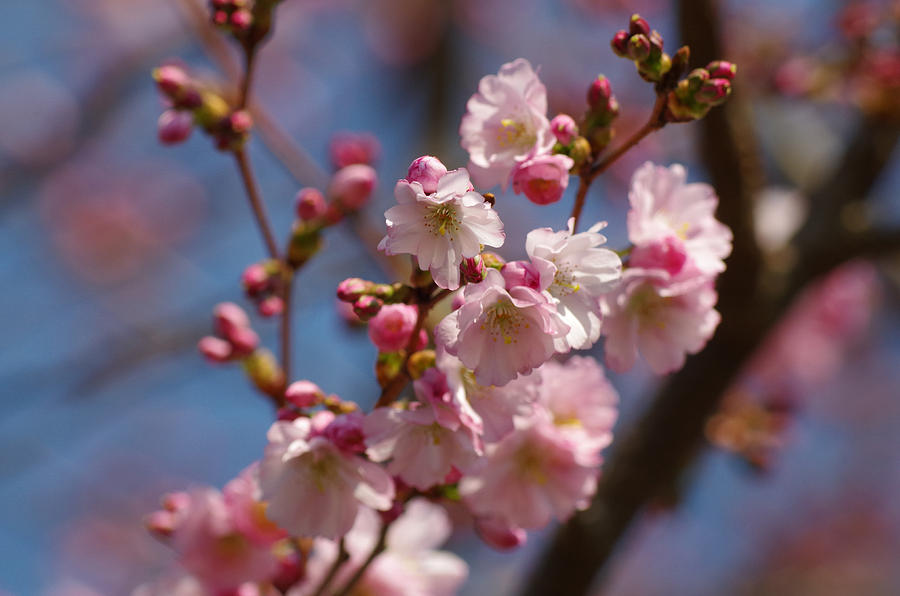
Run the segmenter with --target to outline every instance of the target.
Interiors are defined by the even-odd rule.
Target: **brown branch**
[[[292,379],[292,309],[294,278],[294,272],[288,269],[283,282],[282,296],[283,306],[279,336],[280,336],[281,362],[286,384],[289,384]]]
[[[338,552],[335,560],[313,594],[313,596],[323,596],[341,568],[350,558],[345,546],[345,541],[342,537],[338,544]]]
[[[263,237],[267,249],[271,258],[280,259],[278,246],[263,203],[261,198],[253,171],[245,150],[242,148],[234,151],[234,154],[243,183],[254,215]]]

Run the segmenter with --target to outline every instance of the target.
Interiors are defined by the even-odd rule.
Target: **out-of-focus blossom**
[[[352,452],[343,451],[326,437],[315,433],[310,419],[298,418],[291,422],[280,421],[273,424],[268,433],[269,442],[259,472],[263,499],[269,503],[267,516],[294,535],[338,538],[351,529],[360,504],[385,511],[392,506],[394,494],[393,481],[381,467]]]
[[[435,332],[437,343],[448,352],[456,356],[473,372],[478,383],[482,385],[504,385],[520,374],[526,374],[549,359],[555,351],[554,341],[568,333],[569,327],[556,316],[556,309],[549,294],[521,286],[506,289],[503,277],[499,271],[490,269],[483,282],[466,286],[464,295],[465,304],[442,320]]]
[[[462,120],[460,130],[462,147],[469,152],[470,161],[468,166],[474,181],[479,187],[487,188],[500,184],[505,189],[516,166],[527,159],[529,155],[547,155],[555,142],[546,114],[547,108],[546,89],[529,62],[520,58],[501,67],[497,75],[488,75],[481,79],[477,92],[467,101],[467,111]]]
[[[578,442],[573,436],[562,433],[552,422],[541,416],[533,416],[527,419],[516,418],[516,429],[507,435],[497,444],[490,446],[480,469],[464,477],[459,486],[465,502],[476,515],[497,518],[510,525],[528,529],[542,528],[553,518],[565,520],[577,509],[586,507],[595,489],[599,459],[595,450]]]
[[[688,257],[695,267],[704,274],[714,274],[725,270],[724,258],[731,253],[732,232],[715,218],[715,210],[719,201],[710,185],[699,183],[686,184],[686,171],[683,166],[676,164],[668,168],[647,162],[635,172],[629,194],[631,208],[627,217],[629,238],[634,245],[641,246],[665,240],[670,237],[682,241]]]
[[[480,517],[475,519],[475,528],[476,532],[485,543],[498,550],[510,550],[518,547],[524,545],[527,540],[527,533],[522,528],[512,525],[501,519],[493,517]]]
[[[344,132],[335,134],[332,139],[329,148],[330,156],[335,169],[339,170],[353,164],[373,165],[381,153],[381,147],[376,137],[368,133],[358,133]]]
[[[600,333],[600,313],[599,298],[614,287],[621,277],[621,260],[613,251],[599,247],[607,241],[599,232],[606,226],[605,222],[597,223],[586,232],[574,234],[574,219],[569,218],[568,229],[555,232],[549,228],[540,228],[529,232],[526,238],[526,252],[532,260],[545,260],[555,267],[552,283],[546,289],[557,301],[556,307],[559,318],[570,328],[566,335],[555,340],[556,351],[566,352],[570,349],[586,349],[598,340]]]
[[[517,194],[525,194],[528,199],[537,205],[545,205],[560,201],[568,185],[570,175],[569,171],[575,163],[570,157],[560,154],[543,154],[530,157],[517,165],[512,174],[513,191]]]
[[[295,201],[297,215],[302,221],[307,221],[322,217],[325,213],[327,207],[325,198],[319,189],[312,188],[303,188],[297,194]]]
[[[774,252],[784,247],[790,240],[793,235],[800,227],[807,215],[808,205],[804,197],[796,191],[779,188],[768,188],[759,193],[755,198],[754,205],[754,228],[756,232],[756,239],[762,249],[769,253]]]
[[[378,314],[369,321],[368,333],[371,341],[380,351],[387,352],[399,351],[407,347],[418,318],[418,309],[415,305],[399,304],[390,304],[382,307]],[[424,342],[427,343],[427,334]]]
[[[575,138],[578,134],[578,127],[573,118],[567,114],[559,114],[552,119],[550,123],[552,131],[558,142],[564,145],[569,145]]]
[[[420,183],[399,180],[395,188],[395,196],[399,204],[386,211],[387,234],[378,246],[389,255],[410,254],[415,255],[420,269],[430,271],[434,280],[440,287],[455,290],[460,284],[459,266],[463,259],[479,255],[482,245],[500,247],[505,239],[502,222],[497,214],[480,194],[471,189],[468,172],[463,168],[449,172],[440,179],[435,193],[427,195]]]
[[[602,297],[603,317],[601,332],[606,337],[605,348],[607,365],[617,372],[627,371],[634,365],[639,352],[655,374],[665,374],[683,367],[686,355],[700,351],[712,335],[720,320],[720,315],[714,308],[717,298],[712,282],[701,277],[675,283],[667,272],[657,269],[628,268],[624,273],[621,284],[614,291]]]
[[[468,576],[467,564],[453,553],[434,550],[448,539],[452,528],[449,517],[443,508],[424,499],[414,499],[407,504],[404,511],[388,530],[385,542],[386,550],[374,560],[363,575],[353,594],[369,594],[381,596],[453,596]],[[353,527],[343,541],[350,558],[337,574],[333,586],[343,586],[359,568],[377,543],[381,522],[373,511],[362,507]],[[329,570],[338,554],[338,545],[332,541],[319,539],[314,542],[313,551],[307,567],[307,579],[287,593],[287,596],[310,596]]]
[[[253,464],[245,470],[237,477],[224,486],[223,492],[224,502],[229,513],[234,527],[253,543],[262,546],[270,546],[279,540],[286,537],[287,533],[266,517],[266,505],[261,499],[258,477],[258,464]]]
[[[365,206],[371,196],[377,181],[377,176],[373,167],[363,164],[351,164],[341,169],[333,176],[328,189],[328,195],[344,209],[349,210],[357,210]]]

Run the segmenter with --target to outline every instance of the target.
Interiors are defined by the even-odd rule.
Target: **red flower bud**
[[[618,56],[623,57],[627,57],[627,46],[630,36],[628,32],[620,29],[613,37],[611,41],[611,46],[614,53]]]

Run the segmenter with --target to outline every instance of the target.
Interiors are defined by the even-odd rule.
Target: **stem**
[[[313,596],[323,596],[326,592],[327,589],[336,576],[343,564],[349,560],[349,554],[346,549],[344,537],[339,540],[339,548],[337,556],[334,562],[326,575],[315,591],[313,592]]]
[[[419,310],[416,323],[405,350],[406,354],[400,372],[384,387],[375,407],[383,407],[388,405],[394,401],[410,380],[407,371],[407,365],[416,343],[420,332],[430,311],[438,302],[449,295],[452,291],[443,289],[432,297],[426,302],[419,305]]]
[[[285,381],[288,385],[291,381],[292,345],[291,337],[292,333],[292,303],[294,274],[292,270],[288,269],[283,283],[282,298],[284,304],[283,309],[280,328],[280,340],[282,369],[284,373]]]
[[[245,151],[242,147],[234,152],[235,157],[247,194],[252,209],[265,241],[266,246],[271,258],[275,259],[279,259],[279,252],[276,241],[263,204],[259,192],[253,171]]]
[[[350,579],[339,591],[335,593],[335,596],[348,596],[357,583],[361,580],[371,563],[385,550],[387,533],[391,523],[383,523],[379,536],[378,541],[372,551],[367,558]]]
[[[238,109],[245,109],[248,103],[250,91],[252,83],[253,75],[255,71],[255,59],[258,46],[254,43],[244,46],[245,68],[241,83],[239,96]]]
[[[575,218],[573,231],[577,230],[578,223],[584,206],[587,194],[591,184],[596,177],[605,171],[623,155],[635,146],[645,137],[651,133],[662,128],[667,123],[663,118],[666,101],[666,93],[657,93],[657,98],[650,116],[645,124],[621,145],[587,170],[581,173],[575,201],[570,217]]]

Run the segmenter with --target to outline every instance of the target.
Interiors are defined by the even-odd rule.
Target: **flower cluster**
[[[731,231],[714,218],[718,199],[708,184],[688,183],[684,167],[645,164],[633,175],[627,224],[630,247],[616,253],[607,247],[603,221],[577,232],[581,208],[592,179],[624,151],[603,158],[620,106],[602,74],[590,84],[582,125],[563,113],[548,121],[546,88],[529,62],[519,58],[481,80],[460,125],[461,145],[469,154],[468,168],[451,169],[431,154],[416,158],[394,188],[395,204],[384,212],[385,234],[377,248],[388,255],[409,255],[414,266],[408,282],[381,283],[352,277],[337,285],[337,299],[365,325],[376,355],[375,374],[381,392],[371,410],[325,392],[311,380],[292,381],[287,354],[280,364],[261,347],[244,311],[230,303],[216,308],[216,337],[203,338],[201,348],[213,361],[241,360],[251,379],[279,407],[260,462],[226,487],[224,497],[211,489],[175,496],[150,521],[154,532],[170,541],[194,579],[179,579],[169,591],[208,590],[216,594],[267,594],[276,589],[289,596],[365,594],[440,596],[453,594],[468,574],[463,560],[436,549],[451,533],[447,504],[490,546],[505,550],[524,544],[528,533],[587,507],[596,489],[604,449],[611,443],[620,400],[597,358],[571,352],[592,349],[603,336],[607,364],[617,372],[631,368],[640,354],[655,373],[671,373],[705,345],[719,323],[714,282],[731,250]],[[377,180],[371,163],[379,149],[369,137],[345,135],[331,147],[335,172],[326,189],[303,188],[297,195],[294,227],[286,251],[270,245],[270,259],[247,268],[241,281],[262,315],[283,315],[288,332],[291,282],[301,267],[320,249],[323,231],[366,203]],[[573,172],[580,180],[578,199],[565,225],[532,229],[512,247],[490,187],[501,185],[539,205],[560,201]],[[657,106],[642,135],[667,123],[665,106],[682,83],[662,78],[687,58],[681,50],[672,61],[662,50],[662,38],[638,17],[632,19],[626,50],[644,78],[657,83]],[[175,106],[193,105],[192,86],[169,73],[160,82]],[[215,2],[217,14],[233,15],[265,3]],[[519,256],[509,260],[487,250],[502,248]],[[735,71],[720,63],[714,70],[720,79]]]

